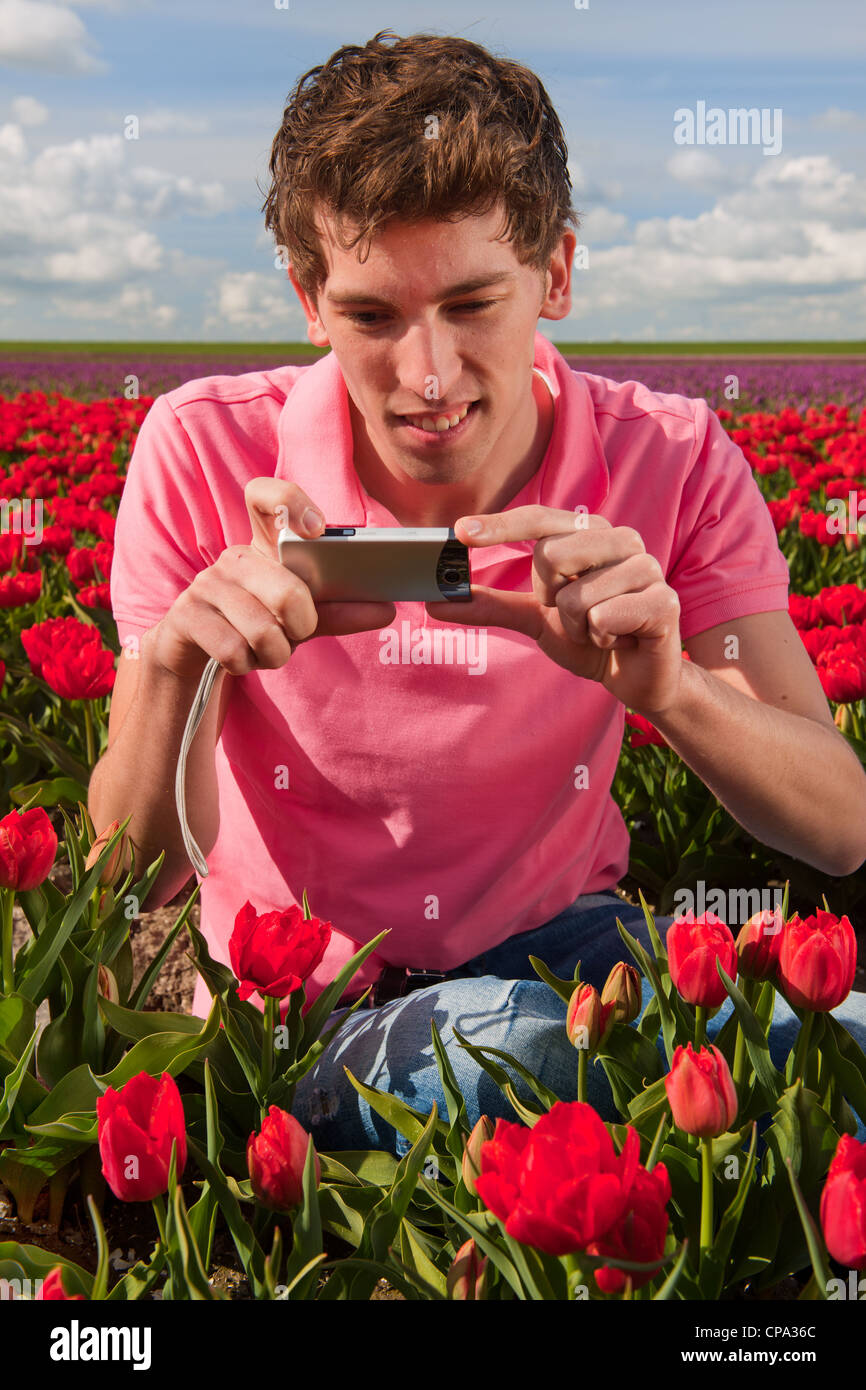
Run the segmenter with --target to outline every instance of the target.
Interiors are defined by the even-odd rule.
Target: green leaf
[[[37,1279],[44,1280],[55,1266],[62,1266],[64,1287],[70,1294],[81,1293],[89,1300],[93,1281],[92,1276],[78,1265],[63,1256],[34,1245],[23,1245],[13,1241],[0,1242],[0,1278],[8,1280],[30,1280],[32,1284]]]
[[[422,1113],[411,1108],[396,1096],[366,1085],[358,1080],[347,1067],[343,1067],[347,1078],[363,1098],[367,1100],[373,1110],[381,1116],[396,1130],[410,1140],[413,1144],[417,1142],[424,1130],[429,1118]],[[443,1137],[447,1131],[444,1122],[438,1121]]]
[[[688,1241],[684,1239],[677,1260],[664,1282],[659,1289],[653,1296],[653,1301],[668,1301],[672,1298],[683,1271],[686,1262],[688,1251]]]
[[[323,1181],[349,1182],[353,1179],[361,1183],[390,1187],[393,1182],[398,1162],[395,1156],[387,1151],[369,1150],[354,1151],[341,1150],[333,1153],[320,1152],[319,1156],[323,1174]]]
[[[68,900],[64,911],[53,916],[46,924],[28,957],[26,976],[16,982],[17,991],[37,1004],[44,996],[45,986],[54,965],[69,938],[84,916],[91,895],[97,887],[102,868],[98,862],[85,876],[77,889]]]
[[[323,1245],[315,1166],[316,1155],[312,1136],[308,1137],[302,1185],[302,1200],[293,1217],[293,1248],[287,1265],[286,1276],[293,1290],[298,1289],[297,1298],[302,1299],[308,1296],[317,1272],[316,1267],[325,1257]]]
[[[767,1038],[759,1021],[740,990],[721,965],[721,961],[717,959],[717,971],[725,986],[741,1026],[750,1061],[756,1075],[757,1083],[762,1095],[765,1110],[773,1111],[783,1088],[783,1079],[772,1063]]]
[[[87,789],[85,784],[69,777],[58,777],[51,779],[44,779],[28,784],[20,784],[10,789],[9,798],[13,805],[21,806],[27,803],[31,806],[51,807],[57,805],[61,800],[69,802],[73,806],[80,800],[87,800]]]
[[[5,1077],[3,1093],[0,1097],[0,1135],[4,1132],[10,1123],[13,1109],[16,1103],[26,1070],[37,1043],[38,1034],[35,1029],[15,1068]]]
[[[745,1167],[741,1173],[736,1192],[720,1223],[711,1248],[703,1253],[700,1272],[700,1286],[704,1297],[715,1301],[721,1297],[725,1283],[725,1273],[730,1253],[752,1182],[756,1164],[757,1125],[753,1123],[750,1146]],[[713,1150],[715,1161],[715,1140]]]
[[[793,1170],[792,1160],[788,1157],[786,1164],[790,1184],[804,1233],[814,1274],[814,1282],[817,1295],[826,1299],[828,1287],[832,1276],[823,1241],[820,1236],[815,1222],[805,1202]],[[822,1296],[820,1290],[824,1291]]]
[[[387,930],[380,933],[360,949],[342,968],[332,983],[323,990],[308,1010],[304,1019],[304,1030],[301,1045],[301,1052],[307,1050],[318,1037],[328,1017],[335,1009],[347,986],[359,968],[385,938],[388,933]]]
[[[489,1229],[487,1216],[481,1214],[461,1212],[440,1193],[437,1185],[421,1177],[418,1184],[433,1200],[467,1235],[472,1237],[483,1254],[487,1256],[506,1281],[519,1300],[526,1300],[526,1292],[512,1261],[502,1248],[503,1233],[499,1224],[491,1215],[488,1220],[495,1223],[493,1232]]]
[[[580,982],[579,978],[580,962],[576,965],[575,977],[570,980],[559,978],[537,957],[529,955],[529,962],[536,973],[567,1005]]]
[[[558,1101],[558,1097],[526,1067],[506,1051],[491,1047],[481,1047],[470,1044],[454,1025],[452,1031],[460,1046],[464,1048],[472,1057],[497,1083],[503,1091],[511,1083],[511,1079],[505,1071],[490,1061],[489,1056],[499,1057],[515,1070],[548,1111]]]
[[[828,1013],[825,1017],[825,1029],[821,1044],[821,1053],[842,1094],[862,1120],[866,1124],[866,1057],[854,1039],[841,1022]]]

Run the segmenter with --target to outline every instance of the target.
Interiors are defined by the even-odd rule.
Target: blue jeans
[[[345,1066],[363,1083],[394,1094],[427,1116],[435,1100],[440,1116],[448,1116],[432,1045],[430,1021],[434,1020],[465,1100],[470,1126],[483,1114],[516,1121],[517,1115],[497,1085],[454,1039],[452,1025],[474,1045],[500,1048],[514,1055],[563,1101],[577,1100],[577,1055],[565,1032],[566,1004],[536,976],[527,957],[534,954],[559,977],[572,978],[576,961],[581,960],[581,979],[601,987],[615,962],[631,959],[616,927],[616,919],[652,953],[644,913],[609,891],[581,896],[549,923],[514,936],[448,973],[447,979],[372,1009],[358,1009],[335,1037],[320,1060],[298,1085],[292,1113],[312,1135],[318,1150],[381,1149],[403,1155],[411,1143],[373,1110],[345,1077]],[[774,1064],[782,1069],[799,1030],[799,1019],[777,994],[769,1047]],[[853,992],[833,1013],[866,1051],[866,993]],[[589,1062],[586,1098],[606,1120],[619,1120],[602,1066]],[[729,999],[707,1025],[708,1038],[714,1038],[732,1011]],[[525,1101],[534,1099],[524,1082],[514,1077],[514,1090]],[[662,940],[672,918],[655,918]],[[644,980],[643,1007],[653,993]],[[866,1126],[860,1121],[857,1138],[866,1140]],[[329,1023],[345,1012],[343,1008],[332,1013]]]

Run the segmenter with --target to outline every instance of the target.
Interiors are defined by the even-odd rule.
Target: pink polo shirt
[[[432,619],[422,603],[405,602],[388,629],[306,642],[285,667],[236,678],[216,756],[221,825],[201,894],[203,929],[214,957],[226,961],[235,915],[249,898],[257,911],[284,909],[307,893],[311,910],[334,925],[331,946],[307,989],[315,995],[360,944],[389,927],[390,934],[353,984],[352,995],[387,963],[445,970],[558,914],[580,894],[614,886],[627,869],[629,836],[610,791],[623,735],[624,707],[600,685],[569,674],[542,654],[530,638],[506,629],[466,629]],[[390,511],[366,494],[354,470],[347,390],[332,352],[312,365],[195,380],[157,399],[140,429],[119,511],[111,583],[112,606],[123,644],[159,622],[178,594],[229,545],[251,542],[243,487],[253,476],[272,475],[296,481],[323,511],[328,524],[398,525]],[[550,340],[536,333],[535,362],[555,397],[555,423],[542,466],[510,504],[587,510],[638,530],[680,598],[683,638],[744,615],[787,608],[788,569],[750,467],[706,403],[572,370]],[[515,591],[530,591],[532,541],[471,551],[472,576],[478,583]],[[205,1012],[209,996],[199,981],[194,1010]]]

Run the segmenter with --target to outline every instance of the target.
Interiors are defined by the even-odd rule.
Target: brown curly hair
[[[502,199],[507,215],[499,240],[512,240],[518,261],[544,271],[565,229],[580,226],[572,201],[563,130],[545,88],[534,73],[463,38],[418,33],[402,39],[390,30],[381,30],[363,46],[345,45],[300,78],[290,95],[270,155],[271,184],[262,207],[266,226],[286,250],[298,283],[314,300],[328,275],[315,220],[320,203],[334,215],[336,241],[346,250],[362,242],[360,257],[365,260],[375,230],[391,218],[409,223],[431,218],[446,220],[488,212]]]

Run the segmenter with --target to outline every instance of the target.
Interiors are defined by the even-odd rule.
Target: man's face
[[[539,314],[558,319],[568,313],[573,234],[567,232],[546,273],[519,263],[510,244],[494,240],[504,223],[499,206],[483,217],[471,216],[455,222],[389,223],[374,237],[366,262],[359,264],[357,248],[345,251],[334,240],[332,218],[320,212],[318,222],[329,275],[314,303],[294,283],[308,316],[311,342],[333,347],[355,409],[352,422],[358,448],[371,447],[395,478],[431,484],[460,484],[478,475],[492,455],[501,458],[515,432],[524,434],[532,401],[534,337]]]

